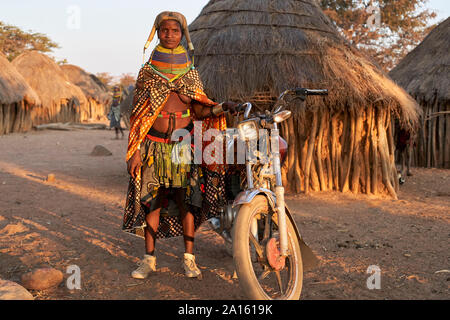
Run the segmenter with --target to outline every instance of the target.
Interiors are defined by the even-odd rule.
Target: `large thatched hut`
[[[70,82],[62,70],[52,59],[45,55],[35,51],[28,51],[23,53],[13,60],[12,63],[38,95],[42,103],[41,108],[35,108],[32,113],[32,119],[33,125],[54,122],[80,122],[88,119],[88,103],[84,94],[80,88]]]
[[[89,113],[88,118],[98,120],[106,116],[109,109],[109,103],[111,102],[111,98],[107,91],[102,87],[95,81],[93,76],[89,74],[81,68],[77,66],[68,64],[69,65],[63,65],[61,68],[69,79],[69,81],[81,88],[83,92],[88,100],[89,105],[88,109]]]
[[[7,134],[13,132],[25,132],[31,129],[32,125],[31,118],[31,110],[40,104],[40,99],[31,87],[26,82],[22,75],[18,72],[0,51],[0,135]]]
[[[415,147],[413,155],[413,165],[428,167],[450,168],[450,56],[448,52],[450,45],[450,17],[433,29],[427,37],[413,50],[390,72],[390,76],[410,94],[414,97],[423,109],[423,115],[420,122],[420,127],[415,140]]]
[[[285,185],[291,192],[333,190],[360,192],[375,194],[384,193],[396,197],[398,182],[394,158],[395,147],[392,132],[392,116],[398,117],[403,125],[416,122],[419,115],[418,105],[403,89],[398,86],[377,66],[341,37],[333,24],[313,0],[294,1],[290,0],[211,0],[189,27],[195,48],[195,61],[209,95],[219,101],[228,100],[251,101],[260,109],[269,108],[279,94],[286,89],[295,87],[326,88],[330,93],[328,97],[311,97],[304,103],[297,101],[290,104],[293,115],[282,127],[281,133],[289,144],[288,158],[283,169]]]

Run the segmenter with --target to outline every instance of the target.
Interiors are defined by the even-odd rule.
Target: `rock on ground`
[[[28,289],[38,290],[42,290],[58,286],[63,280],[63,273],[60,271],[53,268],[42,268],[31,271],[33,272],[26,273],[22,276],[21,281],[24,287]]]
[[[96,145],[91,153],[91,156],[111,156],[112,154],[108,149],[101,145]]]
[[[14,282],[0,279],[0,300],[35,300],[30,292],[20,285]]]

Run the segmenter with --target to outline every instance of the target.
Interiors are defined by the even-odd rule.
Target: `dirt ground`
[[[157,242],[157,272],[145,280],[134,280],[129,276],[144,252],[144,240],[121,232],[122,214],[128,180],[125,162],[126,140],[113,140],[114,132],[107,130],[82,130],[78,131],[45,131],[0,136],[0,278],[20,282],[21,274],[38,267],[51,266],[65,272],[65,281],[56,289],[31,292],[36,299],[245,299],[239,287],[238,279],[233,279],[233,260],[226,252],[222,240],[205,223],[197,234],[195,250],[198,264],[203,273],[203,280],[185,278],[182,267],[183,243],[181,237]],[[450,219],[450,170],[413,168],[413,174],[401,188],[398,200],[332,192],[303,195],[287,195],[287,201],[304,239],[320,259],[320,267],[305,273],[301,299],[450,299],[449,223]],[[81,290],[69,290],[66,286],[69,265],[78,265],[81,271]],[[367,289],[368,268],[373,264],[381,269],[381,289]],[[103,145],[114,154],[106,157],[94,157],[89,154],[96,145]],[[46,182],[47,174],[55,174],[56,182]]]

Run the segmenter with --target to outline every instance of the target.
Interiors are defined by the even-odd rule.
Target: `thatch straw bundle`
[[[34,91],[26,82],[22,76],[12,65],[0,51],[0,135],[7,134],[13,132],[25,132],[31,129],[32,125],[31,118],[31,110],[36,106],[40,105],[40,99]]]
[[[269,0],[211,0],[189,27],[195,48],[195,60],[208,94],[217,100],[227,100],[252,101],[261,109],[267,108],[284,89],[296,87],[327,88],[331,94],[326,98],[310,97],[305,104],[293,103],[289,106],[294,114],[282,127],[282,135],[288,140],[290,147],[287,161],[284,168],[285,185],[292,191],[333,190],[373,193],[388,193],[395,197],[398,185],[393,153],[395,148],[392,135],[391,114],[396,115],[405,126],[418,121],[419,108],[413,99],[384,74],[382,70],[342,38],[332,23],[313,0],[292,1],[288,0],[273,1]]]
[[[88,100],[89,106],[89,118],[98,120],[102,118],[107,114],[111,97],[103,87],[99,86],[92,76],[79,67],[72,65],[63,65],[61,68],[68,78],[70,82],[80,87]]]
[[[80,122],[88,119],[88,103],[86,98],[81,89],[69,81],[59,66],[51,59],[45,55],[34,51],[27,51],[14,59],[12,63],[38,95],[42,103],[42,107],[34,109],[32,113],[32,120],[34,125],[52,122]]]
[[[413,50],[390,72],[390,76],[418,101],[423,110],[423,115],[420,128],[416,140],[416,145],[413,164],[421,166],[450,168],[450,56],[448,52],[450,45],[450,18],[440,24]]]

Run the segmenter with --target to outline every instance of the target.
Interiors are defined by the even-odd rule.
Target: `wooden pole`
[[[325,151],[326,156],[327,174],[328,186],[327,186],[329,190],[333,190],[333,176],[331,160],[331,121],[329,121],[331,115],[328,111],[326,114],[327,118],[326,123],[326,129],[324,137]]]
[[[431,124],[429,121],[425,121],[425,125],[427,129],[427,139],[426,158],[427,160],[426,164],[427,168],[430,168],[431,166],[431,136],[432,131]],[[427,117],[431,112],[432,105],[431,107],[427,107]]]
[[[308,150],[306,160],[305,168],[305,172],[304,189],[306,194],[310,193],[309,192],[310,178],[311,165],[313,153],[315,137],[316,137],[317,125],[318,120],[317,119],[317,112],[312,112],[313,116],[311,131],[308,140]]]
[[[317,172],[319,180],[320,185],[320,189],[323,191],[327,191],[327,186],[325,181],[323,164],[322,161],[322,142],[324,131],[326,116],[325,117],[325,112],[321,112],[320,115],[320,123],[317,141],[316,155],[317,159]]]
[[[438,139],[439,147],[438,153],[439,151],[438,163],[438,167],[441,168],[445,168],[445,119],[446,115],[444,114],[437,117],[438,125]],[[441,105],[438,104],[438,112]]]
[[[437,147],[436,138],[437,128],[436,117],[434,117],[430,120],[431,122],[431,166],[434,167],[438,167]],[[437,96],[433,105],[432,113],[435,113],[437,110],[438,104],[437,106],[438,102]]]
[[[395,199],[397,199],[397,195],[391,183],[389,175],[390,172],[388,162],[388,149],[387,142],[386,131],[383,125],[383,121],[384,115],[381,111],[377,122],[378,127],[379,139],[379,147],[380,157],[382,169],[382,180],[384,185],[387,189],[391,196]]]
[[[344,175],[342,188],[342,192],[347,192],[349,188],[349,178],[352,164],[354,149],[355,138],[356,116],[354,111],[352,110],[349,116],[350,130],[349,139],[346,141],[348,141],[348,145],[349,151],[345,158],[344,166]]]
[[[369,106],[367,110],[367,124],[366,137],[364,154],[365,164],[365,182],[366,194],[370,194],[371,192],[371,180],[370,171],[371,173],[370,166],[370,154],[371,138],[370,140],[372,127],[373,117],[373,107]]]
[[[371,190],[374,195],[378,195],[378,142],[377,144],[378,139],[377,134],[376,123],[378,116],[378,111],[375,107],[373,110],[373,118],[371,130],[371,136],[372,165]]]
[[[356,115],[355,125],[354,144],[353,168],[351,188],[352,192],[356,194],[359,192],[359,182],[361,170],[361,165],[362,161],[361,156],[361,149],[362,131],[363,123],[362,110],[357,110]]]
[[[391,182],[393,183],[396,193],[398,193],[399,189],[399,182],[397,178],[397,170],[395,162],[395,145],[393,135],[394,120],[392,119],[391,121],[391,117],[389,113],[388,114],[388,118],[386,123],[388,127],[387,130],[388,135],[389,153],[389,160],[391,168]]]

